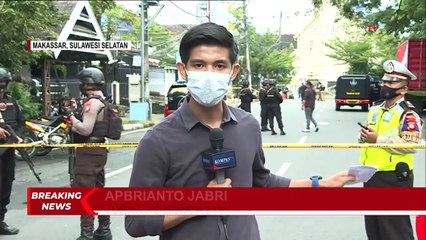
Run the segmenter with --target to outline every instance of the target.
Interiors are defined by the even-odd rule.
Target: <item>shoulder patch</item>
[[[89,112],[91,108],[91,103],[92,105],[91,101],[87,101],[84,105],[83,110],[85,112]]]
[[[415,143],[419,143],[421,139],[420,138],[420,131],[421,127],[419,126],[417,117],[415,112],[410,111],[406,113],[404,118],[403,121],[400,133],[401,134],[401,138],[408,142]]]

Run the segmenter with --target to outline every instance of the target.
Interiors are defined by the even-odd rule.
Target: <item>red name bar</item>
[[[113,211],[188,210],[211,211],[426,211],[426,188],[421,188],[28,188],[28,215],[69,215],[96,214],[95,211]]]

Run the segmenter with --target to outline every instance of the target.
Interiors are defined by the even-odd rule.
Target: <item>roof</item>
[[[296,50],[297,46],[297,41],[295,39],[293,34],[282,34],[280,38],[280,45],[279,43],[280,48],[286,48],[290,46],[291,44]]]
[[[194,24],[180,24],[178,25],[163,25],[168,31],[173,32],[171,33],[175,36],[179,34],[188,30],[194,26],[197,26]]]
[[[99,24],[90,5],[89,1],[53,1],[56,7],[60,13],[66,16],[61,29],[57,29],[56,31],[59,35],[56,41],[68,41],[78,40],[99,41],[105,41],[104,37]],[[86,50],[80,49],[82,50],[55,50],[54,55],[56,59],[65,60],[85,60],[89,61],[94,60],[103,60],[112,61],[113,58],[110,50],[92,50],[88,49]]]

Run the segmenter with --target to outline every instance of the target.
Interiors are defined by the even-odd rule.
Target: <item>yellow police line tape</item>
[[[410,149],[426,149],[426,144],[422,143],[423,144],[343,144],[339,143],[335,144],[319,144],[299,143],[277,144],[270,144],[266,143],[261,146],[264,148],[335,148],[339,149],[362,148],[392,148],[397,149],[401,148]],[[136,147],[140,144],[136,142],[115,142],[111,143],[78,143],[58,144],[54,145],[34,144],[29,143],[19,144],[4,144],[0,145],[0,148],[25,148],[40,147],[63,148],[80,148],[85,147],[92,148],[96,147],[111,148],[132,148]]]

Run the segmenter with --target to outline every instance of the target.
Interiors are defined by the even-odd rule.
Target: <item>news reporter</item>
[[[264,165],[265,161],[259,125],[256,119],[249,113],[227,105],[223,100],[231,81],[235,79],[240,69],[237,59],[238,49],[231,33],[224,27],[211,23],[204,23],[189,30],[182,39],[180,46],[181,62],[176,65],[182,77],[187,80],[187,84],[190,94],[177,111],[147,132],[136,150],[129,187],[273,187],[312,187],[312,180],[294,180],[272,174]],[[255,216],[229,216],[224,219],[219,216],[125,216],[125,228],[129,235],[135,237],[160,235],[161,240],[199,239],[212,240],[224,239],[239,240],[259,240],[260,236]],[[223,130],[224,145],[235,152],[237,163],[236,167],[227,169],[225,174],[227,178],[223,184],[217,184],[214,173],[203,170],[202,152],[210,148],[209,132],[215,127]],[[323,187],[340,187],[349,181],[356,180],[345,172],[340,172],[333,176],[313,183]]]

